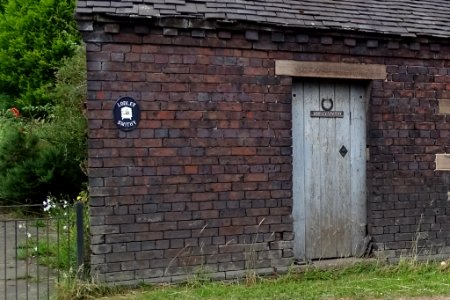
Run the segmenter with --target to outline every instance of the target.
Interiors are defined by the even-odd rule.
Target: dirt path
[[[16,254],[20,251],[25,251],[24,247],[27,243],[27,234],[32,235],[38,234],[37,230],[42,231],[34,227],[29,226],[25,221],[17,221],[11,220],[5,215],[0,215],[0,299],[8,300],[11,299],[48,299],[51,292],[54,288],[55,277],[49,269],[36,263],[36,258],[22,259],[18,259]]]

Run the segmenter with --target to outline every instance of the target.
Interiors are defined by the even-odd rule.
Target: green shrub
[[[63,153],[65,158],[73,161],[83,168],[87,153],[87,122],[84,113],[84,103],[86,99],[86,64],[85,51],[84,47],[78,46],[73,56],[63,60],[62,65],[56,73],[56,82],[55,87],[50,95],[55,102],[51,115],[50,121],[43,123],[39,131],[40,137],[57,146]]]
[[[75,0],[1,0],[0,8],[4,8],[0,22],[0,102],[7,101],[8,107],[18,106],[24,113],[28,112],[45,116],[45,110],[35,108],[53,102],[48,91],[53,85],[54,75],[65,57],[69,57],[73,54],[80,39],[73,16]],[[0,107],[6,108],[3,102]],[[34,107],[30,109],[26,107]]]
[[[86,121],[83,114],[83,103],[86,97],[86,72],[84,50],[80,45],[80,39],[73,16],[75,0],[0,0],[0,121],[2,125],[0,131],[0,203],[42,203],[49,194],[60,198],[75,197],[86,183],[86,176],[83,171],[86,158]],[[7,111],[16,106],[20,110],[21,116],[17,118]]]
[[[3,13],[4,12],[4,8],[8,0],[0,0],[0,13]]]
[[[45,139],[57,152],[46,154],[55,158],[49,158],[48,162],[57,161],[61,163],[54,167],[54,176],[53,185],[51,191],[51,195],[63,195],[67,194],[73,197],[79,193],[86,181],[85,168],[85,163],[87,156],[87,122],[84,113],[84,102],[86,98],[86,69],[85,48],[80,46],[72,57],[66,58],[56,74],[56,83],[51,95],[55,102],[50,121],[42,123],[37,133],[41,139]]]
[[[51,108],[49,117],[45,119],[34,119],[14,118],[12,114],[7,112],[0,116],[3,125],[0,130],[0,191],[0,201],[4,203],[42,203],[49,194],[62,198],[74,198],[84,187],[86,180],[86,176],[84,172],[84,163],[86,159],[86,122],[83,112],[83,105],[86,95],[85,62],[84,49],[80,46],[73,57],[63,60],[63,66],[57,71],[55,87],[49,94],[55,101],[55,105]]]
[[[39,159],[39,153],[38,149],[39,140],[37,136],[27,131],[23,122],[14,120],[8,116],[3,116],[2,119],[3,126],[0,135],[0,168],[2,171],[0,174],[0,198],[15,202],[27,203],[31,198],[41,198],[42,190],[42,183],[36,170]]]
[[[8,121],[8,130],[2,130],[0,148],[0,168],[2,171],[0,174],[0,197],[3,203],[42,203],[49,194],[56,195],[64,197],[76,195],[81,190],[85,177],[77,162],[68,158],[64,150],[39,138],[30,128],[21,122]]]

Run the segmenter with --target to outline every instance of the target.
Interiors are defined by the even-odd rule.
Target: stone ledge
[[[439,99],[439,114],[450,114],[450,99]]]
[[[450,171],[450,154],[445,153],[443,154],[436,154],[436,170],[443,171]]]

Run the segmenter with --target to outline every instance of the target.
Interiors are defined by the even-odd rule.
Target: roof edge
[[[445,39],[448,37],[436,35],[397,34],[390,33],[367,29],[339,28],[328,26],[312,26],[284,24],[266,22],[266,23],[244,20],[214,19],[207,19],[194,16],[179,15],[175,16],[150,16],[144,17],[137,15],[122,15],[103,13],[86,14],[82,13],[76,13],[75,18],[78,24],[94,23],[103,24],[111,23],[124,24],[137,23],[139,25],[149,25],[161,28],[188,29],[217,30],[233,30],[237,31],[248,30],[259,30],[271,32],[283,31],[296,32],[300,32],[313,30],[317,32],[334,32],[337,34],[349,34],[350,36],[365,35],[375,35],[379,37],[384,37],[388,39],[413,39],[422,38]],[[94,26],[79,26],[79,31],[92,31]]]

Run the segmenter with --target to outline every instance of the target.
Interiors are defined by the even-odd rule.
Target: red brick
[[[217,192],[230,191],[231,189],[231,183],[210,183],[205,189],[205,190],[210,191]]]
[[[256,149],[251,147],[234,147],[232,148],[231,149],[231,154],[234,155],[256,155]]]
[[[215,219],[219,217],[219,213],[218,210],[201,210],[199,211],[193,212],[193,218],[196,219],[203,219],[207,220],[211,219]]]
[[[268,74],[268,70],[267,68],[257,67],[247,67],[244,69],[244,73],[245,75],[256,76],[260,75],[265,76],[263,75],[267,76]]]
[[[198,172],[198,166],[195,166],[192,165],[188,166],[184,166],[184,173],[187,174],[197,174]]]
[[[243,234],[244,230],[244,227],[242,226],[230,226],[228,227],[223,227],[219,228],[219,235],[236,235]],[[232,252],[231,249],[232,247],[227,250],[231,252]]]
[[[232,226],[252,225],[256,224],[256,218],[254,217],[241,217],[239,218],[234,218],[230,221],[232,221]]]
[[[161,128],[190,128],[190,122],[187,120],[164,120],[163,119]]]
[[[200,193],[193,193],[192,196],[192,201],[209,201],[218,200],[218,194],[213,192],[204,192]]]
[[[147,156],[148,154],[148,149],[144,148],[132,148],[128,149],[120,149],[119,151],[119,155],[122,157],[134,157]]]
[[[161,121],[149,120],[141,120],[139,124],[140,127],[145,128],[151,129],[154,128],[161,128]]]
[[[175,184],[186,183],[190,182],[190,177],[188,176],[178,175],[180,176],[168,176],[168,177],[164,179],[164,183],[167,184]]]
[[[187,112],[176,112],[176,119],[181,120],[185,119],[186,120],[198,120],[202,118],[203,114],[203,112],[195,111],[189,111]]]
[[[135,241],[146,241],[159,240],[163,239],[163,232],[138,232],[140,233],[135,233]]]
[[[246,192],[245,193],[245,198],[248,199],[269,199],[270,197],[270,191],[248,191]]]
[[[175,119],[175,112],[173,111],[152,111],[147,113],[147,118],[151,120],[171,120]]]
[[[268,181],[268,174],[264,173],[252,173],[250,174],[245,174],[244,179],[244,181],[248,182],[259,181]]]
[[[246,209],[246,215],[249,216],[265,216],[269,214],[269,209],[267,208],[249,208],[251,209]]]
[[[136,147],[145,147],[158,148],[162,146],[162,140],[160,139],[136,139],[133,141],[133,145]],[[119,140],[118,142],[120,142]]]
[[[177,223],[178,222],[157,222],[155,223],[151,223],[150,226],[150,231],[158,232],[162,232],[168,230],[175,230],[178,228]]]
[[[218,181],[221,182],[230,182],[241,181],[244,176],[245,175],[239,174],[221,174],[219,175],[218,176]]]
[[[191,237],[191,233],[192,234],[190,230],[178,230],[176,231],[164,231],[164,239],[176,239],[187,238]]]
[[[176,221],[191,220],[192,215],[191,212],[168,212],[164,213],[164,220],[167,221]]]
[[[177,149],[175,148],[157,148],[155,149],[149,149],[149,156],[156,157],[172,156],[176,156],[177,154]]]

